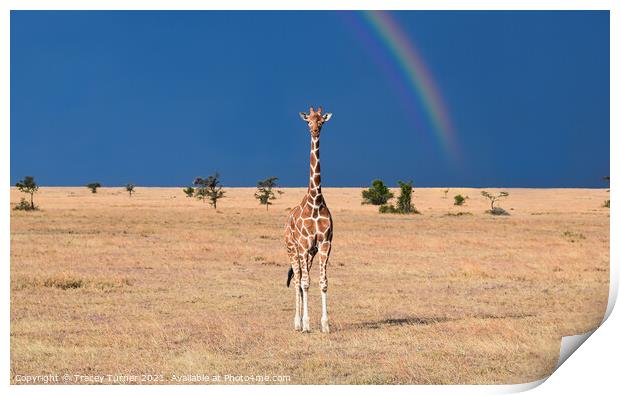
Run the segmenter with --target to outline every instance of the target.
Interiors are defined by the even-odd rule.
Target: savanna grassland
[[[477,189],[451,189],[446,199],[441,189],[416,189],[412,198],[421,215],[378,214],[377,207],[360,205],[360,188],[324,188],[324,195],[334,217],[335,229],[329,272],[330,334],[320,334],[320,293],[317,286],[318,268],[311,269],[310,308],[312,333],[304,334],[293,331],[294,291],[285,287],[288,263],[282,237],[287,210],[299,202],[306,189],[286,189],[269,211],[258,205],[251,188],[229,188],[217,211],[198,201],[186,198],[180,188],[139,188],[131,199],[122,188],[101,188],[95,195],[85,188],[42,188],[34,197],[41,210],[34,212],[11,211],[11,382],[18,375],[66,374],[161,374],[165,383],[174,383],[173,375],[267,375],[290,376],[289,384],[314,383],[523,383],[550,375],[557,361],[561,337],[591,330],[602,321],[607,302],[609,278],[609,209],[601,206],[610,194],[603,189],[507,189],[511,196],[498,204],[512,215],[502,217],[485,214],[488,204]],[[453,206],[452,196],[459,193],[470,197],[462,207]],[[15,206],[22,194],[11,189],[11,204]]]

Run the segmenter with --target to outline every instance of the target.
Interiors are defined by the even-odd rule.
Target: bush
[[[90,189],[92,193],[97,193],[97,189],[102,186],[101,185],[99,182],[93,182],[95,183],[90,183],[85,186]]]
[[[418,214],[419,212],[415,207],[411,200],[411,197],[413,192],[412,185],[412,180],[407,183],[400,181],[398,181],[401,190],[398,198],[396,207],[391,204],[384,204],[379,207],[379,212],[381,213],[414,214]]]
[[[14,211],[15,210],[27,211],[38,210],[38,208],[30,203],[25,198],[21,198],[20,202],[14,207]]]
[[[362,204],[383,205],[387,203],[393,196],[388,187],[384,185],[383,181],[378,179],[372,181],[372,186],[367,190],[362,191],[362,197],[363,199]]]
[[[462,206],[465,202],[468,197],[464,197],[460,194],[454,196],[454,205],[457,206]]]
[[[412,213],[419,213],[415,207],[412,203],[412,195],[413,191],[412,186],[413,182],[411,180],[407,183],[400,181],[398,181],[401,190],[399,196],[397,200],[397,208],[398,212],[403,214]]]
[[[399,213],[399,211],[391,204],[384,204],[379,207],[379,212],[382,213]]]

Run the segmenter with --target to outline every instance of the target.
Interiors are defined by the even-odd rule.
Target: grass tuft
[[[575,232],[569,231],[563,231],[562,236],[572,243],[573,243],[580,240],[585,240],[586,238],[583,234]]]
[[[470,212],[460,212],[454,213],[450,212],[446,214],[443,216],[454,217],[467,216],[471,216],[474,215]]]

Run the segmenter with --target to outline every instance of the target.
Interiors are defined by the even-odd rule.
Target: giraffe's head
[[[310,107],[308,114],[302,112],[298,113],[303,121],[307,122],[312,137],[319,137],[323,123],[328,122],[332,115],[333,114],[329,113],[322,114],[322,107],[319,107],[317,111],[314,111],[313,107]]]

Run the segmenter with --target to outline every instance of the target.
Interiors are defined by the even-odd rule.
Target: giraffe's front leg
[[[309,255],[307,251],[302,255],[301,264],[301,281],[302,303],[303,308],[302,325],[302,332],[310,332],[310,326],[308,310],[308,292],[310,279],[309,276]]]
[[[319,250],[320,278],[321,297],[322,303],[321,331],[325,333],[330,333],[327,309],[327,288],[328,284],[327,277],[327,264],[331,248],[331,241],[325,241],[319,246]]]
[[[303,287],[302,285],[303,303],[302,301],[303,307],[302,328],[302,332],[309,332],[310,330],[310,325],[308,311],[308,287]]]

